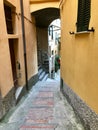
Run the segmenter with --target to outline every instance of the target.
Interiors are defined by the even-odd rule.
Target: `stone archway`
[[[35,18],[35,20],[37,31],[37,44],[38,60],[38,64],[40,67],[41,65],[43,69],[47,72],[49,71],[49,67],[48,56],[48,27],[51,22],[56,19],[60,18],[60,12],[58,8],[45,8],[40,10],[39,10],[32,13],[32,14]]]

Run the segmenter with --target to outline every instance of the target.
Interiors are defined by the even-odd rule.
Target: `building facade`
[[[21,98],[32,86],[34,84],[38,81],[38,66],[40,63],[39,51],[43,52],[40,55],[40,56],[44,54],[48,54],[48,26],[54,19],[59,18],[59,0],[53,0],[49,1],[45,0],[1,0],[0,3],[0,13],[1,11],[0,20],[0,71],[0,120],[13,106],[17,105],[16,104]],[[42,64],[44,58],[42,58]]]
[[[55,73],[57,70],[56,61],[55,63],[56,60],[54,59],[60,55],[59,53],[60,49],[59,51],[60,41],[59,43],[60,35],[60,19],[57,19],[55,20],[49,25],[48,30],[48,51],[49,55],[48,53],[49,57],[49,77],[51,78],[55,78]]]
[[[61,0],[60,4],[61,22],[61,75],[62,81],[61,79],[63,93],[64,93],[78,115],[83,123],[84,123],[86,129],[97,130],[98,128],[98,93],[98,42],[98,19],[97,15],[98,15],[96,12],[98,11],[97,4],[97,0],[92,1],[90,0]]]
[[[59,4],[59,0],[23,0],[23,4],[24,12],[22,6],[20,2],[21,0],[0,0],[0,13],[1,11],[0,20],[0,78],[0,119],[9,111],[11,107],[15,105],[18,99],[38,80],[38,64],[43,61],[43,57],[37,57],[37,53],[40,53],[39,56],[44,53],[48,54],[48,27],[51,22],[61,16],[61,46],[60,50],[61,58],[61,89],[64,94],[65,95],[77,114],[80,118],[84,125],[87,130],[97,130],[98,128],[98,83],[97,76],[98,78],[98,28],[97,21],[98,23],[97,10],[97,0],[92,1],[90,0],[61,0]],[[17,90],[21,88],[21,95],[16,96]],[[22,26],[24,21],[24,27]],[[40,50],[42,52],[36,52]]]
[[[37,81],[38,79],[37,72],[38,74],[37,67],[37,48],[36,31],[35,20],[33,16],[31,16],[30,9],[30,4],[28,0],[23,1],[24,14],[23,18],[25,29],[25,37],[26,47],[24,48],[23,38],[22,19],[21,5],[20,0],[1,0],[0,3],[0,13],[1,11],[0,20],[0,66],[0,119],[3,117],[10,108],[16,104],[16,92],[19,88],[23,88],[22,89],[21,93],[24,90],[26,82],[26,75],[27,77],[28,83],[28,89],[29,89],[31,85]],[[24,56],[26,57],[27,69],[25,67],[25,60]],[[26,70],[27,71],[27,75],[26,74]]]

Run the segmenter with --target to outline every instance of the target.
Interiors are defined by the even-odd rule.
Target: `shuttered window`
[[[91,4],[91,0],[78,0],[78,11],[77,24],[77,32],[83,31],[87,31],[89,27],[90,15]]]

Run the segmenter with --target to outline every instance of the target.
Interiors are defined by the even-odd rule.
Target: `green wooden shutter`
[[[91,4],[91,0],[78,0],[78,11],[77,24],[77,32],[83,31],[87,31],[89,26],[90,16],[90,10]]]

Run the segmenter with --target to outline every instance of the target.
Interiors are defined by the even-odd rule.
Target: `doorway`
[[[19,86],[18,85],[17,71],[17,67],[16,67],[18,56],[18,39],[9,39],[9,46],[10,56],[12,69],[13,81],[15,87]]]

